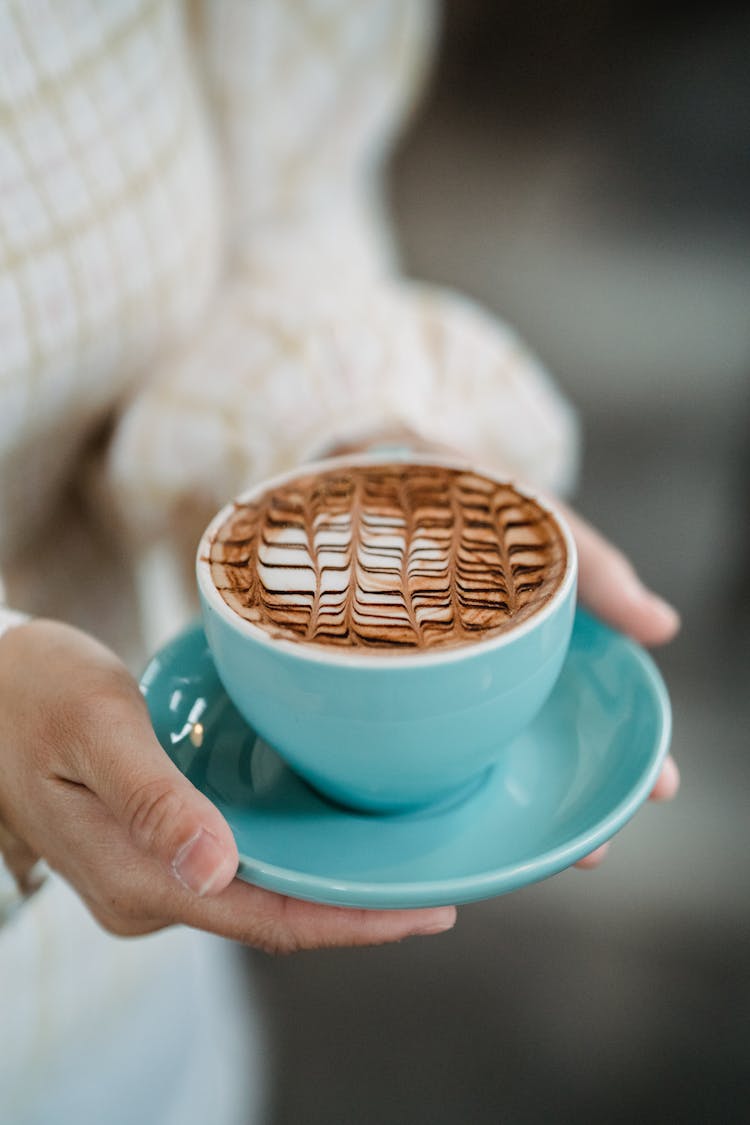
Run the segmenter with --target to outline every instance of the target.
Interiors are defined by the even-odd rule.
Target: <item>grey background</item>
[[[250,954],[272,1029],[267,1063],[273,1076],[272,1125],[440,1123],[737,1123],[748,1120],[749,974],[748,756],[750,500],[750,20],[733,5],[694,8],[630,3],[500,5],[457,0],[448,6],[433,86],[393,164],[392,201],[408,273],[464,289],[517,326],[546,362],[581,413],[586,441],[577,506],[630,554],[646,579],[675,602],[685,617],[681,639],[658,657],[674,699],[674,751],[683,773],[683,790],[674,806],[645,808],[617,839],[602,870],[589,874],[572,871],[511,896],[462,908],[454,933],[377,950],[316,953],[276,961]]]

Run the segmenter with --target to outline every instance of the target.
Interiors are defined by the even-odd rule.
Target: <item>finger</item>
[[[676,610],[663,599],[643,585],[629,560],[590,525],[574,512],[564,510],[577,544],[579,560],[579,593],[582,602],[601,618],[645,645],[659,645],[672,640],[680,628],[680,619]]]
[[[650,799],[654,801],[667,801],[675,798],[680,786],[680,773],[676,763],[670,754],[666,759],[660,775],[650,795]]]
[[[98,718],[88,723],[85,741],[76,753],[77,779],[96,794],[126,832],[139,851],[160,861],[174,879],[198,896],[217,894],[231,882],[237,870],[238,852],[230,828],[216,807],[188,781],[168,757],[156,738],[144,703],[135,687],[133,695],[109,700],[101,707]]]
[[[185,905],[184,919],[189,925],[225,936],[271,953],[289,953],[304,949],[383,944],[412,936],[437,934],[452,928],[456,919],[456,907],[403,910],[365,910],[323,905],[291,898],[235,880],[223,893],[211,900],[192,900]]]
[[[610,848],[610,843],[606,842],[597,848],[575,864],[575,867],[582,870],[591,870],[599,866],[604,860]]]

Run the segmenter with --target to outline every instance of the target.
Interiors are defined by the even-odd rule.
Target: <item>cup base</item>
[[[326,803],[350,813],[372,817],[394,819],[401,817],[415,818],[440,814],[462,803],[471,797],[486,784],[490,776],[497,768],[497,764],[493,764],[458,787],[442,793],[426,802],[413,802],[393,804],[382,804],[376,801],[350,799],[327,791],[290,767],[305,785]]]

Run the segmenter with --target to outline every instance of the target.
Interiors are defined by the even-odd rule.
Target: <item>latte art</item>
[[[300,475],[237,506],[212,537],[208,559],[214,584],[227,605],[241,617],[274,637],[317,645],[398,651],[421,650],[471,643],[513,628],[545,605],[562,583],[566,567],[566,545],[560,528],[546,509],[511,486],[468,470],[418,463],[387,464],[341,465]]]

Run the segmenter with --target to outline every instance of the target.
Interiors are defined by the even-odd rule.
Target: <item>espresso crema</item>
[[[565,539],[553,515],[510,485],[468,470],[416,463],[376,464],[335,466],[301,475],[237,505],[213,536],[208,559],[214,584],[227,606],[242,618],[276,638],[329,647],[400,652],[472,644],[513,628],[543,607],[563,582],[567,555]]]

